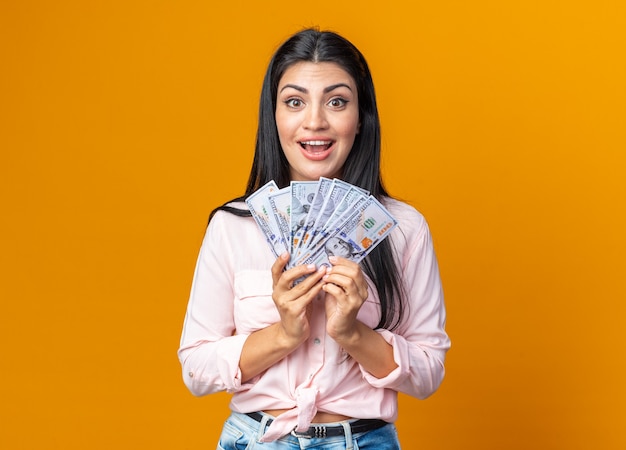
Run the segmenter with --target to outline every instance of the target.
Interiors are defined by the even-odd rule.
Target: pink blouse
[[[296,350],[254,379],[242,384],[239,360],[243,345],[249,334],[281,320],[272,299],[272,281],[270,269],[275,259],[261,232],[252,218],[242,218],[223,211],[218,212],[209,224],[198,258],[178,355],[182,365],[184,382],[194,395],[200,396],[225,390],[233,394],[230,405],[232,410],[241,413],[278,409],[290,409],[273,421],[263,437],[263,441],[275,440],[295,429],[307,428],[318,411],[358,418],[373,418],[394,422],[397,417],[397,391],[422,399],[428,397],[439,387],[444,375],[444,357],[451,343],[445,331],[445,310],[437,262],[427,224],[422,215],[409,205],[392,199],[388,199],[383,203],[399,223],[390,236],[401,272],[409,303],[399,327],[392,331],[381,329],[377,330],[392,347],[397,368],[384,378],[374,377],[353,360],[325,333],[325,312],[322,292],[312,305],[310,338]],[[369,297],[359,312],[358,319],[373,329],[380,319],[378,297],[370,282]],[[244,209],[245,203],[232,205]]]

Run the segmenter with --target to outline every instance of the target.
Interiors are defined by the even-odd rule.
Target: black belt
[[[340,425],[328,426],[318,424],[312,426],[307,430],[303,432],[292,431],[293,436],[305,438],[318,438],[338,436],[343,436],[345,433],[344,427]],[[381,419],[360,419],[350,423],[350,426],[352,434],[360,433],[377,429],[389,424]],[[258,412],[253,412],[251,413],[247,413],[245,414],[260,423],[264,415]],[[273,419],[268,419],[267,426],[271,423]]]

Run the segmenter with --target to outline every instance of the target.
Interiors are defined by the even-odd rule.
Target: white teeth
[[[305,145],[317,146],[326,145],[330,144],[330,141],[326,141],[316,140],[314,141],[302,141],[301,143]]]

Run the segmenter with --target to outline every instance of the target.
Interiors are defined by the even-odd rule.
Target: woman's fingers
[[[300,342],[308,336],[309,330],[307,311],[308,306],[322,289],[323,284],[321,280],[326,271],[324,267],[318,270],[314,265],[301,265],[284,271],[290,255],[286,253],[278,257],[271,269],[273,280],[273,292],[272,297],[281,317],[281,326],[288,338],[295,342]]]
[[[272,267],[273,287],[273,298],[279,310],[289,309],[294,314],[298,314],[302,308],[309,304],[321,289],[323,284],[321,280],[326,271],[324,267],[317,269],[315,265],[301,265],[284,271],[284,269],[289,259],[289,255],[285,254],[278,257]]]
[[[303,290],[307,290],[317,282],[325,272],[325,267],[320,267],[319,271],[314,264],[306,265],[300,265],[287,270],[284,270],[289,259],[289,253],[284,253],[277,258],[273,265],[271,270],[272,274],[274,289],[279,288],[285,290],[299,287],[298,292],[302,292]],[[319,277],[310,277],[314,272],[318,272]]]
[[[283,272],[288,262],[290,257],[289,253],[285,252],[278,257],[272,266],[271,270],[274,288],[276,287]]]
[[[334,257],[330,257],[330,260],[333,265],[331,269],[329,269],[324,277],[324,282],[331,283],[336,286],[340,287],[347,296],[358,296],[360,301],[364,301],[368,296],[368,285],[360,267],[358,264],[344,258]],[[334,288],[332,290],[333,295],[338,293]]]

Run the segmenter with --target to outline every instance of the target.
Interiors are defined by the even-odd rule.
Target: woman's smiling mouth
[[[321,140],[309,140],[307,141],[300,141],[299,143],[302,148],[308,152],[316,153],[325,151],[329,149],[333,145],[333,141]]]

